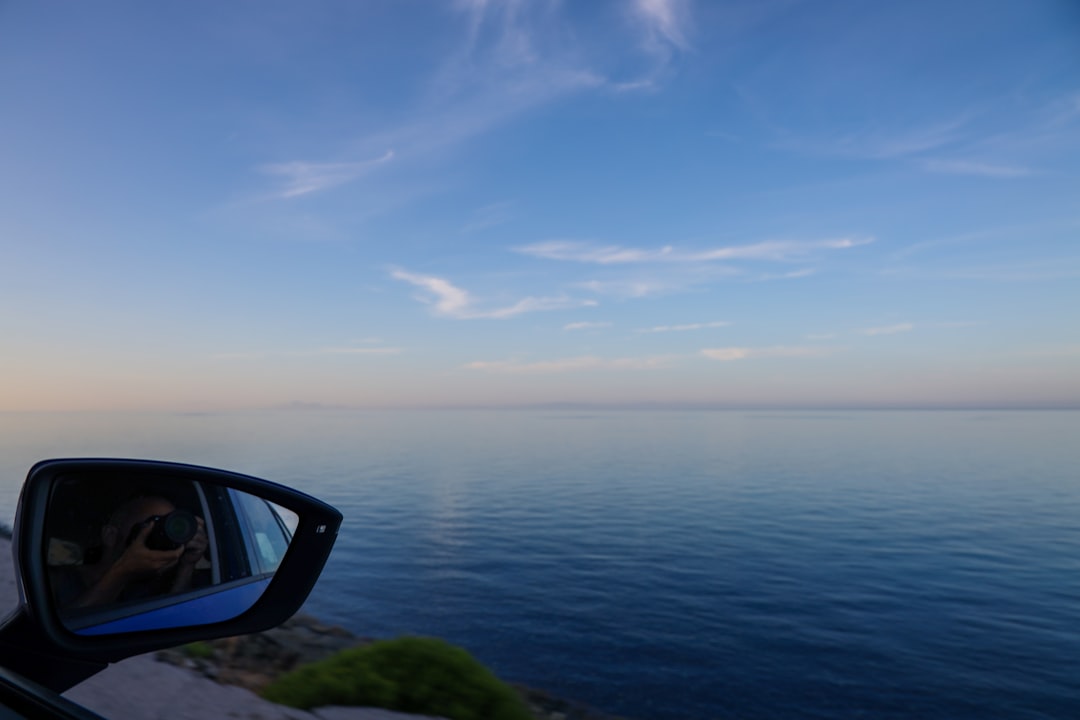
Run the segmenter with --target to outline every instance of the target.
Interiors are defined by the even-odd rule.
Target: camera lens
[[[191,540],[197,532],[197,522],[193,514],[184,510],[175,510],[159,520],[156,529],[160,528],[161,537],[167,540],[175,546],[183,545]]]
[[[157,550],[172,550],[187,543],[194,537],[198,530],[197,520],[193,514],[185,510],[177,509],[164,516],[155,515],[132,527],[125,545],[130,545],[147,524],[154,525],[145,540],[145,546],[150,549]]]

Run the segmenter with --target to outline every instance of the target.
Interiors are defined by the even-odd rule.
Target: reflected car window
[[[252,563],[257,564],[262,573],[272,573],[277,569],[289,545],[289,533],[281,519],[265,500],[243,493],[233,493],[238,513],[243,515],[249,527],[252,549]]]

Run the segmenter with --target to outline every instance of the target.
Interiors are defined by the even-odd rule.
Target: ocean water
[[[211,415],[0,414],[0,519],[12,518],[19,486],[31,463],[46,456],[147,456],[223,467],[297,486],[334,504],[346,515],[337,547],[306,609],[363,635],[431,634],[461,644],[503,676],[635,718],[1080,718],[1080,412],[595,412],[517,411],[370,412],[299,410]]]

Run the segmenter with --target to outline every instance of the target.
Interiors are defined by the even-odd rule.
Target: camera
[[[133,527],[128,537],[126,545],[130,545],[148,523],[152,523],[153,527],[146,537],[145,544],[148,549],[165,551],[173,550],[190,541],[198,531],[198,524],[194,515],[186,510],[177,509],[165,515],[154,515]]]

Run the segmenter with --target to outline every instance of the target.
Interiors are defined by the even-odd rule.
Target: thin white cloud
[[[679,332],[727,327],[732,324],[727,321],[714,321],[712,322],[684,324],[660,326],[656,326],[649,328],[642,328],[635,331],[639,333],[656,333]]]
[[[691,50],[687,29],[691,26],[688,0],[635,0],[628,5],[631,17],[643,33],[641,46],[648,60],[647,66],[631,79],[608,82],[606,86],[619,93],[655,91],[661,87],[661,80],[677,55]]]
[[[830,354],[831,349],[818,347],[796,346],[775,346],[771,347],[732,347],[701,349],[701,354],[711,359],[722,361],[732,361],[749,359],[785,357],[820,357]]]
[[[394,150],[387,150],[384,154],[371,160],[360,162],[340,162],[320,163],[297,161],[293,162],[266,164],[260,168],[263,173],[283,179],[283,184],[275,194],[275,198],[288,199],[311,194],[342,185],[357,179],[375,167],[388,163],[395,157]]]
[[[396,279],[404,281],[427,291],[434,299],[434,310],[436,314],[457,317],[465,316],[467,309],[471,304],[471,299],[466,291],[453,285],[447,280],[432,276],[419,275],[399,270],[395,270],[390,274]],[[432,302],[429,298],[424,302]]]
[[[631,279],[603,281],[594,280],[581,283],[577,286],[600,295],[613,296],[619,298],[642,298],[665,294],[681,289],[681,285],[673,282],[648,279]]]
[[[433,276],[421,275],[400,270],[394,270],[391,274],[394,278],[411,284],[426,291],[427,295],[419,297],[421,301],[432,305],[435,314],[456,319],[504,319],[531,312],[566,309],[595,306],[597,301],[571,298],[566,296],[550,297],[527,297],[509,306],[484,310],[476,309],[474,300],[466,290],[455,286],[446,279]]]
[[[861,330],[861,334],[869,336],[890,335],[908,332],[914,329],[914,324],[905,322],[887,326],[872,327]]]
[[[467,234],[484,230],[505,223],[511,219],[511,209],[514,203],[508,202],[499,202],[482,207],[476,210],[471,218],[461,229],[460,233]]]
[[[1017,178],[1038,174],[1029,161],[1045,162],[1065,143],[1071,147],[1075,141],[1075,122],[1080,116],[1076,92],[1069,92],[1041,105],[1034,105],[1024,100],[1002,98],[1001,108],[968,108],[941,119],[906,124],[886,123],[848,133],[816,138],[802,136],[796,131],[780,127],[778,147],[807,153],[834,155],[875,160],[909,160],[926,172],[997,178]],[[989,161],[984,158],[1008,158],[1009,162]]]
[[[819,334],[808,334],[803,337],[808,340],[815,341],[819,341],[835,339],[837,335],[833,333],[821,333]]]
[[[612,84],[612,89],[619,93],[624,93],[653,90],[657,89],[657,81],[652,78],[647,78],[632,81],[618,82]]]
[[[666,259],[674,249],[668,246],[653,251],[623,248],[619,246],[604,246],[598,247],[589,243],[552,240],[515,248],[517,252],[538,258],[600,264],[633,263]]]
[[[1024,244],[1025,236],[1042,235],[1064,231],[1075,232],[1080,230],[1080,218],[1061,218],[1030,223],[1003,226],[997,225],[990,229],[985,229],[930,239],[910,244],[892,252],[889,259],[895,261],[904,260],[912,256],[941,248],[970,246],[978,243],[1004,238],[1015,244]]]
[[[882,135],[866,138],[861,148],[861,153],[873,159],[888,159],[919,154],[940,147],[948,145],[960,139],[962,129],[969,123],[969,117],[963,116],[933,125],[916,128],[894,135]]]
[[[873,242],[873,237],[846,237],[813,241],[765,241],[748,245],[730,246],[693,251],[679,250],[670,245],[655,249],[626,248],[616,245],[600,246],[586,242],[555,240],[541,242],[515,248],[517,252],[538,258],[605,265],[649,263],[690,263],[744,260],[767,261],[785,261],[804,257],[817,251],[853,248]]]
[[[570,36],[563,32],[564,19],[558,16],[559,7],[550,3],[529,3],[512,0],[493,2],[477,1],[458,2],[457,7],[466,17],[467,29],[459,45],[446,56],[428,84],[429,90],[421,100],[414,114],[422,119],[365,139],[365,144],[388,144],[409,157],[427,155],[462,144],[523,113],[575,93],[604,86],[607,81],[602,75],[583,64]]]
[[[756,260],[783,261],[805,256],[819,250],[847,249],[872,243],[874,238],[866,237],[829,239],[817,241],[768,241],[750,245],[719,248],[688,255],[689,261],[742,260]]]
[[[510,306],[487,311],[475,312],[465,317],[480,318],[492,318],[497,319],[508,318],[530,312],[569,309],[596,306],[597,302],[593,300],[583,300],[562,296],[556,297],[528,297]]]
[[[766,281],[790,279],[798,279],[808,277],[816,274],[817,268],[805,268],[799,270],[783,273],[765,274],[753,279],[755,281]]]
[[[535,362],[501,361],[477,361],[468,363],[462,367],[467,369],[499,374],[520,375],[535,375],[597,370],[652,370],[669,366],[674,359],[670,356],[661,356],[638,358],[619,358],[611,359],[591,356],[578,357]]]
[[[959,160],[928,159],[921,163],[922,167],[928,171],[936,173],[974,176],[992,178],[1013,178],[1029,176],[1033,174],[1032,170],[1025,167],[1001,165]]]
[[[535,22],[539,19],[536,15],[530,15],[528,3],[517,0],[501,0],[497,3],[486,0],[467,0],[459,3],[458,7],[469,15],[469,29],[467,37],[466,54],[490,53],[504,66],[532,64],[538,60]]]
[[[865,131],[821,139],[805,138],[793,138],[791,133],[777,145],[782,148],[813,154],[825,154],[876,160],[886,160],[910,157],[951,145],[963,139],[963,131],[970,121],[970,115],[966,114],[945,121],[906,127],[880,127]]]
[[[975,139],[965,150],[969,157],[975,155],[983,157],[1022,157],[1037,158],[1043,162],[1059,155],[1062,147],[1073,147],[1075,143],[1076,123],[1080,118],[1080,101],[1076,92],[1072,91],[1059,96],[1040,106],[1030,107],[1025,103],[1024,116],[1019,122],[1012,120],[1007,128],[1003,128],[1000,132]]]
[[[654,264],[641,263],[607,266],[598,271],[600,277],[576,283],[576,286],[596,294],[623,299],[636,299],[687,292],[696,287],[711,285],[724,279],[746,277],[746,271],[724,263],[666,263]]]
[[[612,326],[612,322],[597,322],[584,321],[580,322],[574,322],[564,325],[563,330],[568,331],[572,331],[607,328]]]
[[[650,45],[656,45],[666,43],[679,49],[686,50],[689,46],[684,28],[687,11],[686,4],[683,0],[636,0],[634,7],[637,14],[644,24],[648,32]]]

